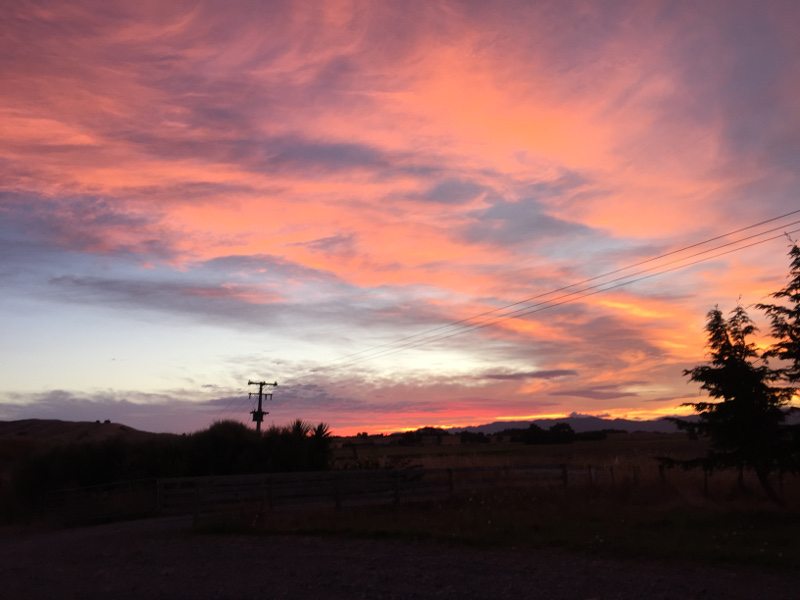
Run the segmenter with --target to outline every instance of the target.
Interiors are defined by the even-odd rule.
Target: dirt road
[[[724,568],[643,561],[596,558],[554,550],[485,549],[434,543],[284,536],[193,535],[187,519],[162,519],[22,535],[0,535],[0,595],[5,598],[210,598],[418,599],[521,598],[575,599],[800,598],[800,576],[785,572],[766,572],[748,568]]]

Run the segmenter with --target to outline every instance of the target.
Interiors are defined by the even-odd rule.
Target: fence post
[[[333,481],[334,485],[334,495],[335,509],[340,511],[341,507],[341,498],[339,481],[339,477],[338,473],[334,472],[334,477]]]
[[[594,470],[592,465],[590,465],[586,468],[588,468],[588,476],[590,485],[594,486],[595,482],[595,477]]]
[[[614,467],[612,464],[609,468],[611,483],[612,487],[616,486],[615,485],[615,472]]]
[[[704,480],[703,486],[704,493],[704,497],[707,498],[709,497],[709,472],[707,468],[703,468]]]
[[[447,469],[448,481],[448,490],[450,495],[453,495],[454,491],[454,480],[453,471],[452,467]]]
[[[161,515],[161,506],[162,502],[161,497],[161,490],[160,479],[155,479],[154,504],[154,513],[157,517]]]
[[[274,507],[273,481],[272,475],[271,474],[267,476],[267,484],[268,502],[268,506],[271,511]]]
[[[561,470],[563,486],[566,488],[568,487],[569,481],[568,469],[566,464],[562,464],[561,466]]]
[[[659,474],[659,478],[662,485],[663,486],[665,486],[667,482],[666,478],[665,467],[662,463],[658,465]]]
[[[397,471],[392,471],[393,492],[393,496],[394,504],[399,504],[400,500],[400,492],[399,479]]]
[[[640,468],[638,465],[634,465],[633,468],[633,483],[637,488],[640,482]]]
[[[194,526],[197,527],[199,523],[199,521],[201,510],[201,482],[197,480],[195,487],[193,514]]]

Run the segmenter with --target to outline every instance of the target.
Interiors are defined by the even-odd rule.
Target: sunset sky
[[[110,419],[153,431],[191,431],[221,418],[248,419],[247,379],[279,381],[266,421],[326,421],[336,433],[391,431],[427,425],[451,426],[577,413],[645,418],[678,412],[680,403],[699,395],[681,372],[704,359],[704,313],[717,303],[724,311],[762,301],[786,281],[788,240],[780,234],[800,228],[800,213],[545,298],[552,298],[771,229],[779,238],[672,272],[463,333],[449,324],[800,209],[800,2],[735,2],[113,2],[93,2],[6,2],[0,21],[0,418]]]

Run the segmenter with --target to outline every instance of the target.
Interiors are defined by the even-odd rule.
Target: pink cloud
[[[8,242],[18,249],[23,239],[51,258],[56,245],[62,256],[23,265],[90,304],[111,293],[120,305],[174,314],[182,305],[154,292],[165,273],[177,281],[191,316],[232,314],[231,322],[269,322],[257,305],[280,305],[287,315],[331,332],[342,324],[369,333],[361,347],[482,313],[640,259],[652,248],[673,248],[795,208],[800,124],[794,106],[799,46],[792,31],[799,12],[789,5],[758,11],[712,3],[693,9],[646,2],[608,6],[525,3],[507,8],[465,3],[421,3],[411,7],[338,2],[312,7],[294,1],[240,6],[83,3],[60,6],[17,5],[3,24],[0,166],[0,207],[8,221]],[[702,315],[712,304],[758,301],[778,285],[785,266],[779,244],[717,259],[713,263],[516,320],[506,320],[436,345],[448,353],[443,370],[507,359],[512,367],[578,370],[588,391],[620,380],[652,382],[652,390],[623,391],[612,407],[608,397],[558,396],[559,381],[516,382],[482,397],[493,409],[473,405],[470,385],[421,386],[427,406],[386,416],[359,405],[338,426],[359,428],[359,419],[392,427],[429,418],[436,423],[544,410],[634,410],[644,399],[667,398],[652,410],[665,410],[686,392],[680,369],[702,356]],[[266,256],[278,258],[259,269],[207,271],[214,260]],[[327,353],[341,350],[339,333],[322,343]],[[387,374],[385,362],[373,368],[378,376]],[[19,264],[33,259],[17,249]]]

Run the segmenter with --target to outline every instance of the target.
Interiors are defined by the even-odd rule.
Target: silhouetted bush
[[[19,464],[12,478],[14,492],[21,499],[36,504],[51,490],[88,486],[121,481],[165,477],[219,475],[328,469],[330,459],[330,434],[327,425],[321,423],[314,428],[299,420],[286,427],[269,427],[262,436],[238,422],[228,421],[217,422],[207,429],[190,435],[154,437],[145,441],[129,441],[118,438],[100,442],[71,444],[54,447],[28,457]]]
[[[399,445],[417,445],[423,443],[427,440],[440,439],[449,436],[450,434],[447,430],[435,427],[423,427],[416,430],[402,433],[400,436]]]
[[[572,443],[575,439],[575,433],[571,426],[567,423],[559,423],[550,427],[547,433],[548,443],[554,444],[565,443]]]
[[[575,440],[575,434],[571,426],[566,423],[558,423],[545,430],[535,424],[531,424],[528,429],[524,431],[523,437],[523,441],[528,444],[552,444],[569,443]]]
[[[601,441],[606,439],[609,433],[628,433],[623,430],[605,429],[595,430],[577,433],[575,433],[574,438],[575,441]]]
[[[460,433],[460,440],[462,444],[489,443],[491,439],[482,432],[471,432],[465,431]]]
[[[558,423],[553,425],[548,429],[544,429],[532,422],[527,429],[507,429],[494,434],[497,436],[508,437],[511,442],[531,444],[552,444],[571,443],[577,439],[574,431],[568,423]]]

